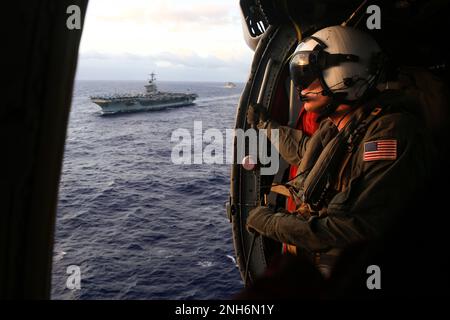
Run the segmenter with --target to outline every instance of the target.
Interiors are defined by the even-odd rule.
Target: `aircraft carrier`
[[[192,105],[198,96],[196,93],[184,93],[164,92],[158,91],[155,81],[156,80],[154,72],[152,73],[147,85],[145,85],[146,92],[142,94],[132,95],[90,96],[91,101],[101,107],[103,114],[112,114],[124,112],[133,112],[155,110],[160,110],[169,107],[175,107]]]

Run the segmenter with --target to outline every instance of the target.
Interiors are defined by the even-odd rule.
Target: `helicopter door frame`
[[[260,102],[266,107],[272,105],[274,95],[280,80],[280,76],[293,49],[297,42],[296,32],[292,26],[288,25],[270,26],[262,36],[256,49],[249,77],[238,104],[235,129],[241,129],[245,130],[249,128],[246,122],[246,115],[248,107],[251,102]],[[246,221],[249,211],[262,203],[261,194],[261,177],[258,167],[253,171],[243,170],[241,165],[237,163],[235,158],[231,171],[230,203],[228,205],[228,215],[232,224],[233,240],[237,261],[242,278],[245,279],[247,259],[249,260],[248,277],[251,281],[263,273],[271,259],[271,255],[267,252],[263,237],[257,237],[250,257],[248,257],[252,240],[252,235],[246,231]],[[233,148],[236,157],[236,139]]]

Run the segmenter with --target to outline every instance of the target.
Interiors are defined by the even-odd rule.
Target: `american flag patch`
[[[368,142],[364,143],[364,150],[363,161],[389,160],[395,160],[397,157],[397,140],[380,140]]]

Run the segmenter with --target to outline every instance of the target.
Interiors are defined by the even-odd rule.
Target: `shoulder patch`
[[[363,160],[366,161],[389,160],[395,160],[397,157],[397,139],[390,139],[388,140],[379,140],[367,142],[364,145],[364,149]]]

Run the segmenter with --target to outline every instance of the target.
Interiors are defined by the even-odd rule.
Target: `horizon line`
[[[200,82],[220,83],[225,83],[229,82],[236,83],[246,83],[246,81],[234,81],[230,80],[226,81],[227,80],[222,81],[212,80],[156,80],[159,82],[195,82],[202,83]],[[136,81],[143,82],[141,81],[146,81],[148,80],[136,79],[73,79],[76,81]]]

